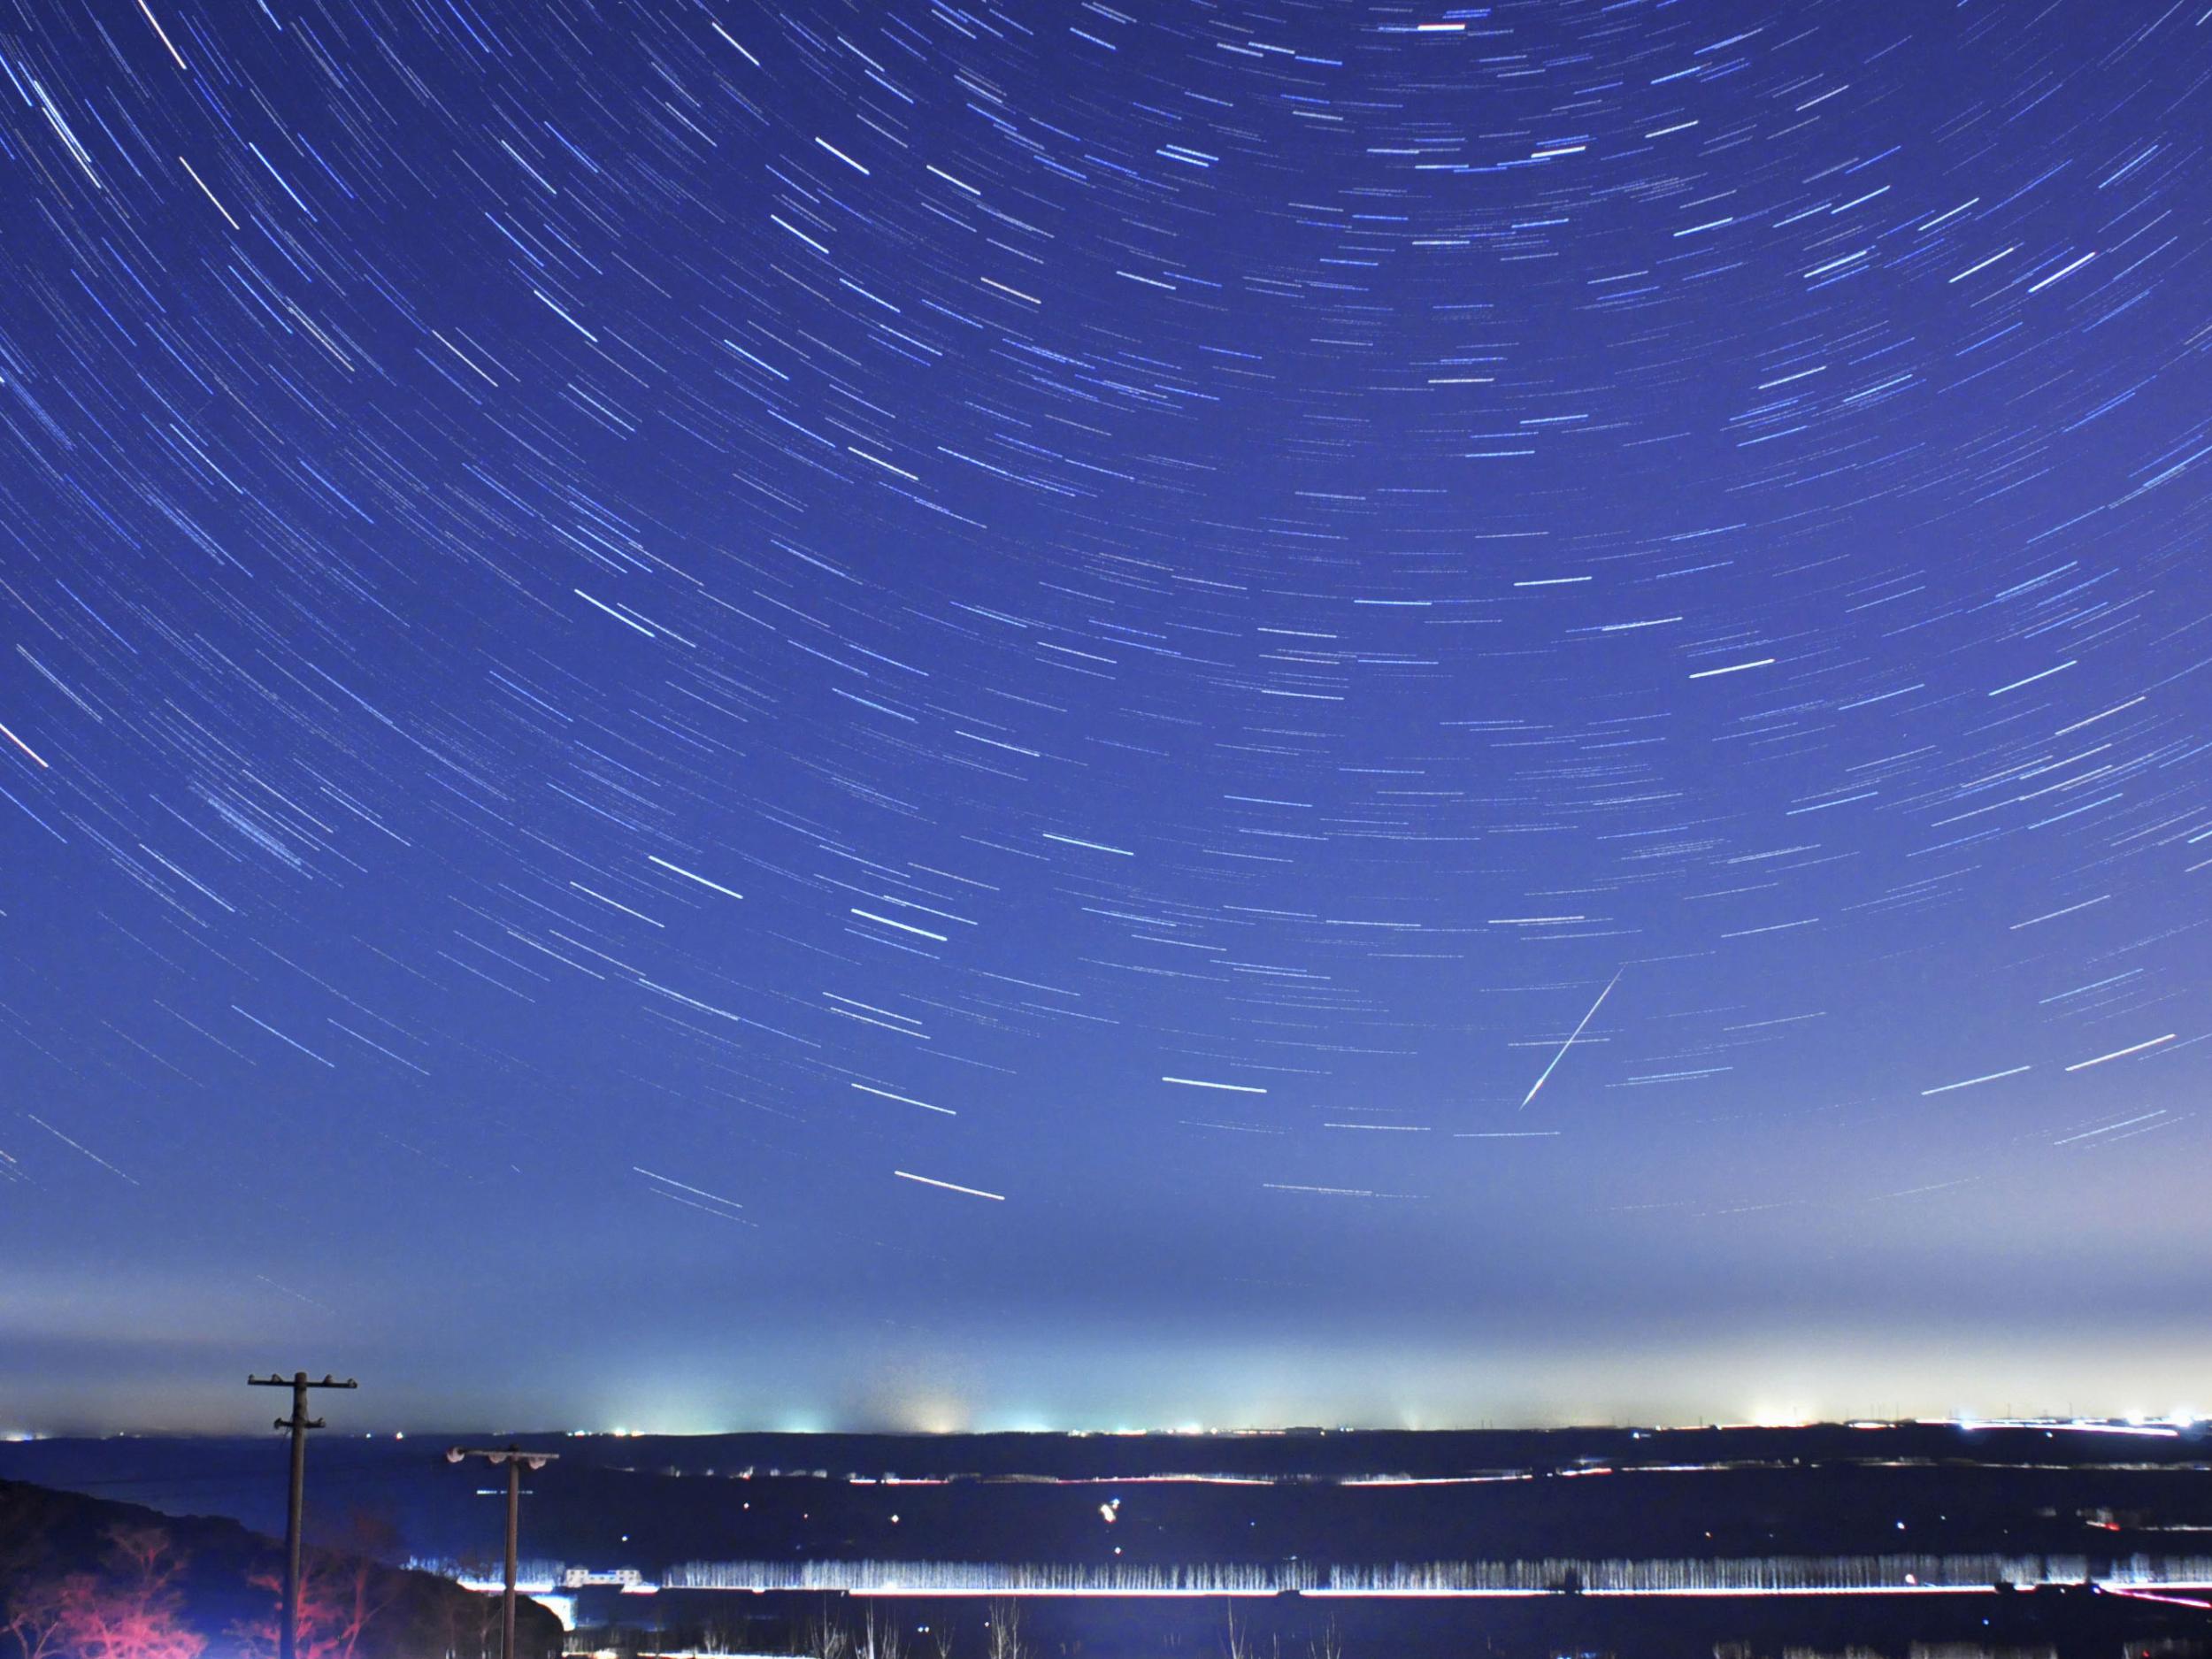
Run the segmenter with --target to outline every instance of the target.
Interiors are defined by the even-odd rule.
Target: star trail
[[[660,1428],[1540,1421],[1633,1414],[2201,1407],[2206,1081],[2212,1077],[2212,579],[2202,554],[2212,454],[2212,14],[2182,5],[1537,0],[1434,9],[1357,0],[746,4],[737,0],[141,0],[134,5],[0,4],[0,1429],[228,1421],[176,1392],[273,1359],[359,1373],[370,1419]]]

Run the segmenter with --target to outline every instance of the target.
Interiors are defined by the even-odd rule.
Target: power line
[[[286,1547],[287,1560],[280,1623],[280,1659],[296,1659],[296,1634],[302,1578],[305,1432],[325,1426],[323,1419],[309,1419],[306,1409],[307,1392],[311,1387],[356,1388],[358,1385],[353,1379],[340,1382],[329,1375],[315,1382],[303,1370],[288,1379],[273,1372],[266,1378],[250,1376],[247,1379],[250,1386],[289,1386],[293,1393],[291,1417],[276,1420],[274,1427],[290,1432],[290,1464]]]
[[[504,1465],[507,1471],[502,1659],[516,1659],[515,1639],[519,1494],[521,1469],[526,1463],[534,1471],[557,1459],[558,1454],[524,1452],[513,1443],[504,1448],[450,1448],[446,1455],[449,1462],[457,1463],[469,1457],[482,1457],[494,1465]]]

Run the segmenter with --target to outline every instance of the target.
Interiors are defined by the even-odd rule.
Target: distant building
[[[570,1591],[599,1586],[610,1586],[626,1592],[636,1592],[645,1584],[641,1570],[634,1568],[601,1569],[571,1566],[565,1569],[561,1580],[562,1587]]]

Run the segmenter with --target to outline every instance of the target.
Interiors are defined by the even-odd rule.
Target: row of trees
[[[2090,1578],[2133,1585],[2200,1584],[2212,1578],[2212,1555],[2091,1558],[2083,1555],[1900,1555],[1657,1559],[1522,1559],[1351,1564],[1304,1562],[1208,1563],[1021,1563],[854,1560],[689,1562],[671,1568],[665,1582],[669,1588],[986,1594],[1070,1592],[1230,1594],[1292,1590],[1363,1593],[1532,1592],[1571,1588],[1615,1593],[1832,1591],[2080,1582]]]

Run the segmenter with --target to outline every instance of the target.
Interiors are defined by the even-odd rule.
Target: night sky
[[[1348,0],[813,4],[440,0],[4,0],[0,49],[0,1428],[262,1425],[247,1370],[357,1373],[334,1424],[661,1428],[1691,1420],[1817,1412],[2208,1409],[2206,1081],[2212,1079],[2211,21],[2187,4],[1532,0],[1437,11]]]

